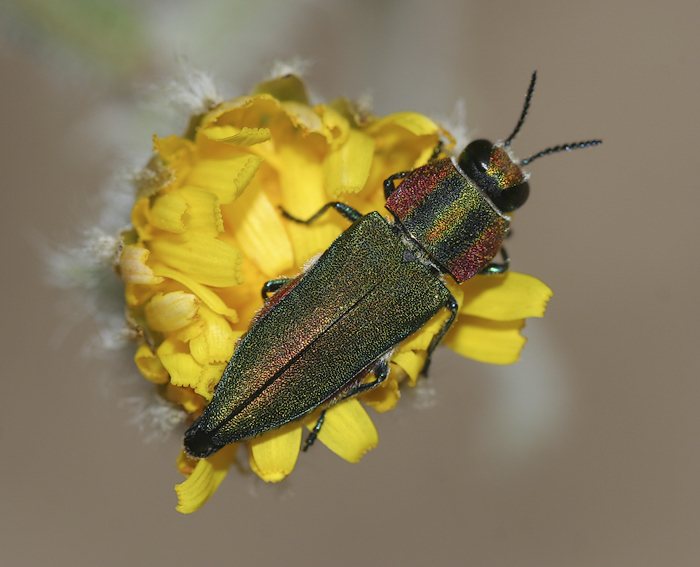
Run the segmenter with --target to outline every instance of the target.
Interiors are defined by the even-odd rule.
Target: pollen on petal
[[[317,438],[332,451],[339,456],[349,462],[354,463],[359,462],[366,453],[376,447],[378,443],[378,435],[374,424],[358,400],[350,399],[332,407],[327,411],[324,424]],[[306,424],[309,429],[313,428],[314,422],[310,422]]]
[[[154,274],[152,269],[147,264],[150,254],[149,250],[141,246],[133,245],[128,245],[123,248],[120,258],[119,264],[121,276],[126,284],[138,284],[151,285],[160,283],[164,280]]]
[[[249,443],[250,451],[249,462],[252,470],[265,482],[279,482],[289,475],[294,469],[299,454],[302,435],[302,428],[298,423],[275,431],[253,440]]]
[[[145,314],[148,325],[154,330],[164,332],[169,332],[177,330],[189,324],[197,314],[199,301],[195,295],[181,291],[176,291],[169,293],[158,293],[152,297],[145,307]]]

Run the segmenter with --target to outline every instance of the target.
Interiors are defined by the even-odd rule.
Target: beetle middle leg
[[[307,219],[302,219],[295,217],[282,208],[282,213],[285,218],[300,224],[311,224],[324,214],[328,209],[333,208],[340,214],[352,222],[354,222],[363,216],[361,213],[352,207],[344,203],[335,201],[324,204],[316,213]]]
[[[427,376],[431,361],[432,353],[439,344],[455,320],[458,312],[458,304],[455,298],[450,294],[447,304],[444,306],[450,311],[450,315],[443,325],[438,333],[434,335],[427,350],[426,360],[421,370],[420,375]]]
[[[379,385],[387,378],[389,371],[389,366],[387,360],[381,360],[375,367],[374,371],[375,379],[367,383],[360,383],[353,386],[340,397],[339,401],[352,397],[369,390]],[[304,453],[314,444],[324,423],[327,409],[324,409],[320,414],[314,426],[305,440],[302,450]]]
[[[264,283],[261,289],[261,295],[264,301],[268,299],[271,294],[276,292],[290,282],[292,278],[281,277],[281,278],[272,279]]]

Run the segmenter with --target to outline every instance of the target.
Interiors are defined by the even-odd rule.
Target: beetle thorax
[[[458,282],[471,278],[482,270],[498,252],[507,231],[509,218],[499,211],[475,183],[463,174],[452,159],[446,158],[430,163],[411,172],[388,198],[386,206],[406,233],[417,243],[443,272],[448,273]]]

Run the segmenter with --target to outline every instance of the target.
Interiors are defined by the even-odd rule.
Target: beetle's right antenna
[[[533,94],[538,72],[535,70],[532,74],[530,83],[527,92],[523,108],[518,121],[513,131],[503,143],[504,147],[508,147],[520,130],[523,124],[528,111]]]

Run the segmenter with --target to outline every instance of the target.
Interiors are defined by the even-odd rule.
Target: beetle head
[[[521,114],[513,132],[501,143],[494,144],[484,138],[469,143],[457,160],[462,171],[485,193],[501,212],[508,213],[520,207],[527,200],[529,193],[528,175],[523,171],[522,167],[541,157],[553,153],[583,148],[601,144],[601,140],[590,140],[582,142],[569,143],[550,147],[520,161],[515,160],[509,152],[509,146],[522,127],[530,105],[537,77],[536,70],[532,75]]]
[[[500,144],[495,145],[486,139],[479,139],[470,143],[459,156],[458,163],[461,170],[480,187],[501,212],[507,213],[518,208],[526,201],[529,194],[529,185],[525,174],[517,162],[512,159],[505,146]]]

